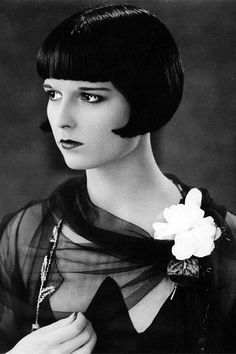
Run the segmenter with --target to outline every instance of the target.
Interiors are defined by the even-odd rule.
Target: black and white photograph
[[[83,354],[236,353],[236,59],[236,2],[231,0],[0,0],[0,77],[1,81],[0,122],[0,354]]]

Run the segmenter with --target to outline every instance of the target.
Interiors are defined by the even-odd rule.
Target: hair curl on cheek
[[[52,132],[51,126],[48,119],[45,119],[47,120],[41,122],[41,123],[38,124],[38,126],[42,131],[46,133],[47,132]]]

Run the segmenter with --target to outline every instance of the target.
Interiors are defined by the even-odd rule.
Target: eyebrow
[[[105,87],[88,87],[82,86],[84,87],[78,87],[79,90],[86,91],[110,91],[110,89]],[[43,84],[43,87],[46,88],[54,88],[51,85],[47,84]]]
[[[95,91],[97,90],[100,91],[98,90],[102,91],[100,90],[106,91],[110,91],[110,89],[105,87],[78,87],[80,90],[85,91]]]
[[[43,84],[43,88],[51,88],[53,87],[48,84]]]

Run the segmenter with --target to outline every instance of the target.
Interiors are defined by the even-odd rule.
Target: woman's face
[[[125,126],[129,119],[130,112],[130,108],[129,104],[125,98],[114,86],[111,82],[98,82],[78,81],[51,79],[45,79],[44,88],[49,98],[47,110],[48,117],[56,143],[62,153],[66,163],[71,169],[87,169],[99,167],[109,164],[128,155],[137,147],[140,137],[126,138],[122,138],[111,131]]]

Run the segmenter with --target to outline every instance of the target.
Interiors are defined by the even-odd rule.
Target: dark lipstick
[[[83,143],[75,141],[68,139],[66,140],[62,139],[61,138],[60,143],[63,149],[69,150],[72,149],[76,148],[80,146],[85,145]]]

